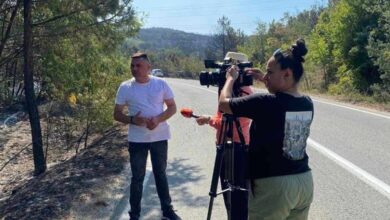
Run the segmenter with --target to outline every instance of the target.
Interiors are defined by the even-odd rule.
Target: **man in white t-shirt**
[[[126,81],[121,84],[118,90],[115,102],[114,119],[129,125],[128,131],[128,135],[130,162],[132,173],[130,188],[130,202],[131,210],[129,213],[131,220],[136,220],[140,218],[142,193],[148,153],[150,150],[152,166],[156,184],[157,192],[160,199],[161,208],[163,213],[163,219],[180,220],[182,219],[174,213],[171,200],[168,183],[166,175],[167,159],[167,141],[170,137],[169,124],[165,121],[176,113],[176,106],[172,91],[165,81],[159,78],[150,75],[151,67],[150,61],[145,53],[136,53],[132,56],[131,69],[134,78]],[[127,116],[123,111],[127,107],[129,113]],[[164,111],[164,103],[167,107]]]

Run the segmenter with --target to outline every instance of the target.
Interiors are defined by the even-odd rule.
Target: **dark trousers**
[[[231,220],[248,220],[248,191],[234,190],[231,193],[231,204],[229,207],[229,200],[228,202],[227,192],[223,193],[226,210],[231,210]],[[248,189],[246,177],[246,152],[245,148],[238,143],[235,143],[234,152],[234,180],[233,184],[242,188]],[[229,161],[223,160],[220,175],[221,186],[223,190],[228,187],[228,181],[226,181],[226,163],[230,163]],[[227,151],[223,152],[227,154]],[[226,156],[224,154],[224,159]],[[229,183],[232,184],[232,182]]]
[[[143,183],[145,175],[148,152],[150,151],[152,166],[158,195],[160,200],[161,208],[163,212],[171,210],[173,208],[171,204],[171,198],[169,192],[169,188],[166,175],[167,159],[167,140],[162,141],[147,143],[139,143],[129,142],[129,146],[130,162],[132,174],[131,182],[130,187],[130,205],[131,207],[130,216],[136,219],[138,219],[140,215],[141,207],[141,203],[143,188]]]

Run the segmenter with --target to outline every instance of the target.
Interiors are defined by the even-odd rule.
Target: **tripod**
[[[234,154],[235,147],[237,147],[233,140],[233,123],[235,123],[238,133],[240,141],[241,146],[245,146],[245,141],[238,118],[233,115],[224,113],[222,117],[221,131],[220,131],[217,142],[215,163],[214,166],[210,190],[209,194],[210,198],[208,210],[207,220],[211,219],[213,204],[215,197],[220,194],[226,193],[227,201],[225,201],[227,209],[228,216],[228,220],[230,220],[232,216],[231,215],[232,204],[231,195],[232,192],[237,190],[242,191],[247,191],[247,189],[237,186],[235,181],[234,166],[235,161]],[[227,188],[222,189],[222,191],[217,193],[218,180],[221,170],[223,162],[225,166],[225,178],[221,181],[225,181],[227,184]]]

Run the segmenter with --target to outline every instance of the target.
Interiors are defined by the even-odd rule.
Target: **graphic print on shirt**
[[[312,111],[304,111],[302,112],[286,112],[285,124],[284,131],[283,152],[283,156],[290,160],[299,160],[303,159],[305,155],[306,143],[310,133],[310,126],[312,119]]]

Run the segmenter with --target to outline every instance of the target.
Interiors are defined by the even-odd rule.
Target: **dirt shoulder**
[[[0,152],[0,169],[14,155],[19,154],[16,158],[11,160],[0,172],[0,219],[109,219],[116,204],[122,198],[124,191],[128,184],[128,156],[126,139],[127,135],[126,126],[116,126],[107,131],[101,136],[95,136],[89,146],[77,154],[71,151],[49,151],[50,158],[47,171],[38,177],[32,177],[33,170],[32,151],[31,146],[27,146],[30,138],[28,121],[21,121],[16,124],[14,128],[7,132],[1,131],[3,137]]]

